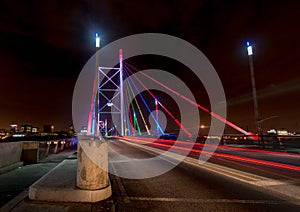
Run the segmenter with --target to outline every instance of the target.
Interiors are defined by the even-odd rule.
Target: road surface
[[[173,163],[172,159],[168,159],[163,157],[157,157],[151,167],[147,164],[133,162],[135,157],[142,159],[156,157],[156,153],[116,140],[111,140],[109,143],[109,160],[109,171],[115,174],[109,174],[113,185],[113,193],[117,211],[300,211],[299,200],[295,199],[265,188],[263,185],[271,185],[261,179],[251,184],[246,182],[250,177],[234,171],[219,167],[215,168],[220,171],[212,171],[209,169],[215,169],[208,167],[204,168],[191,163],[182,162],[177,166],[164,174],[154,177],[142,179],[131,179],[123,176],[143,176],[143,173],[151,172],[151,168],[168,167],[168,164]],[[274,183],[271,187],[276,185],[277,181],[269,181]],[[226,175],[222,175],[222,170],[227,173]],[[123,155],[132,159],[124,159]],[[253,185],[257,182],[260,186]],[[238,180],[239,177],[245,180]],[[233,176],[229,176],[231,171]],[[286,185],[280,185],[281,188]]]

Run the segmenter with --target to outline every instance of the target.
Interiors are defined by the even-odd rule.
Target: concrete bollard
[[[76,184],[78,188],[88,190],[94,190],[101,189],[105,188],[109,186],[109,179],[107,169],[108,171],[108,152],[107,143],[108,142],[96,139],[95,140],[87,138],[88,139],[79,139],[78,145],[77,164],[77,175]]]
[[[65,142],[65,148],[68,149],[69,145],[69,141],[70,143],[69,139],[65,140],[66,144]]]
[[[46,158],[49,154],[50,147],[51,143],[51,141],[50,141],[45,144],[47,144],[46,153],[45,151],[45,156]]]
[[[58,141],[54,141],[55,148],[54,149],[53,153],[56,154],[58,153],[58,146],[59,142]]]
[[[65,141],[63,139],[61,142],[61,146],[60,150],[63,151],[64,149]]]

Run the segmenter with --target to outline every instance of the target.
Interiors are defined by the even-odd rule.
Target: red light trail
[[[131,138],[123,137],[118,139],[123,140],[130,142],[134,142],[141,143],[145,144],[145,142],[149,142],[147,145],[166,148],[168,149],[170,148],[183,151],[190,151],[190,153],[205,154],[211,155],[217,157],[235,160],[237,161],[241,161],[249,163],[262,165],[274,167],[291,170],[296,171],[300,171],[300,167],[298,166],[291,165],[274,162],[266,161],[264,160],[251,158],[240,156],[231,155],[222,153],[212,152],[205,151],[197,149],[191,149],[180,146],[174,146],[174,144],[179,144],[192,145],[199,146],[203,147],[204,145],[209,146],[214,146],[216,145],[195,143],[180,141],[174,141],[157,139],[154,141],[148,138],[137,138],[129,137]],[[273,153],[275,152],[264,150],[251,150],[244,148],[226,147],[222,147],[218,146],[218,148],[225,148],[240,151],[240,150],[245,151],[265,153],[270,154],[275,154]],[[292,154],[287,153],[274,153],[276,154],[286,155],[290,155]],[[300,156],[293,155],[295,157],[300,157]],[[169,143],[170,144],[163,144],[165,143]],[[160,142],[164,142],[164,143],[160,143]]]

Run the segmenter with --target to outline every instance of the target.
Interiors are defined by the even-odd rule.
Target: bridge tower
[[[123,53],[121,48],[119,51],[119,67],[104,67],[98,66],[97,83],[98,81],[97,104],[97,130],[102,129],[102,132],[105,131],[105,135],[107,135],[109,130],[107,125],[110,124],[110,129],[114,129],[115,132],[117,128],[120,135],[124,137],[124,99],[123,76]],[[112,123],[112,116],[120,116],[115,119],[120,121],[117,123]]]

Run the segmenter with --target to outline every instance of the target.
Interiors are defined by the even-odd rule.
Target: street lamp
[[[100,38],[98,33],[95,33],[95,34],[96,48],[100,48]]]
[[[95,112],[94,115],[94,121],[95,119],[94,126],[94,134],[95,136],[99,136],[100,132],[99,131],[99,123],[100,119],[99,110],[99,94],[98,90],[99,84],[99,78],[98,74],[99,60],[98,50],[100,47],[100,38],[98,33],[95,33],[96,54],[95,63],[95,67],[96,71],[95,75],[93,91],[94,99],[95,97],[94,101],[96,105],[94,107]]]
[[[100,38],[98,33],[95,33],[95,43],[96,49],[95,68],[96,70],[93,85],[92,96],[91,100],[90,107],[88,122],[87,131],[87,135],[91,135],[98,136],[99,134],[99,112],[98,110],[99,104],[98,91],[97,93],[98,87],[98,83],[99,85],[98,78],[98,65],[99,67],[98,58],[98,51],[97,51],[100,47]]]
[[[249,59],[250,72],[251,76],[252,87],[253,97],[254,104],[255,118],[257,134],[259,135],[261,130],[261,126],[260,128],[261,122],[259,117],[258,106],[256,90],[255,79],[254,75],[253,60],[253,52],[252,47],[250,43],[251,42],[246,42],[248,55]]]

